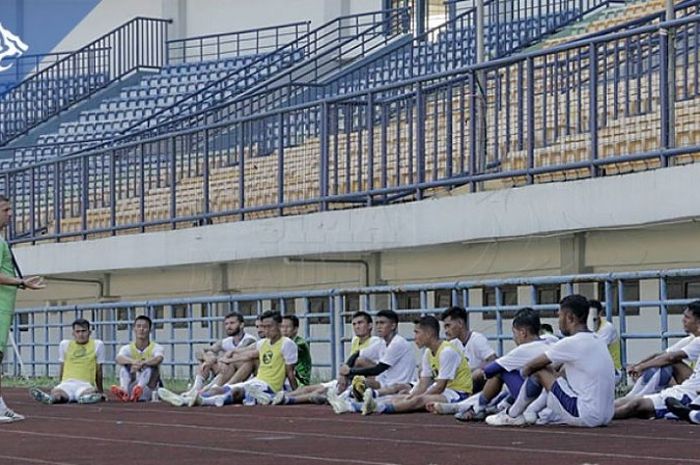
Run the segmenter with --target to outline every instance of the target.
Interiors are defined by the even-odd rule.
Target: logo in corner
[[[7,69],[11,68],[12,64],[3,67],[3,60],[7,58],[17,58],[23,55],[29,49],[28,45],[23,42],[21,38],[11,32],[3,27],[2,23],[0,23],[0,72],[6,71]]]

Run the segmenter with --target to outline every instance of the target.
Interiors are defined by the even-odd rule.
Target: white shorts
[[[558,377],[551,390],[547,394],[547,409],[549,409],[545,418],[548,423],[563,424],[579,427],[592,427],[601,426],[608,423],[612,418],[612,410],[610,417],[606,422],[602,423],[600,419],[594,419],[591,417],[585,417],[580,414],[581,404],[576,393],[570,387],[566,379]]]
[[[660,393],[645,395],[644,398],[651,400],[655,410],[655,418],[664,418],[668,411],[665,404],[665,400],[668,398],[673,398],[678,400],[685,405],[689,405],[694,400],[698,398],[698,394],[693,389],[689,389],[679,385],[663,389]]]
[[[62,382],[53,389],[62,391],[67,394],[69,402],[77,402],[78,398],[87,392],[95,390],[94,386],[89,383],[83,381],[70,379]]]
[[[446,399],[447,403],[458,403],[463,401],[468,398],[469,394],[461,392],[459,392],[449,388],[445,388],[441,395]]]
[[[243,405],[256,405],[257,403],[255,397],[250,392],[251,390],[255,390],[257,394],[267,397],[270,402],[272,401],[276,393],[267,383],[256,378],[253,378],[249,380],[235,385],[245,388],[245,395],[243,401]]]

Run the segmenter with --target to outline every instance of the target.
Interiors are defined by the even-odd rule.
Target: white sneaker
[[[377,404],[375,400],[373,390],[368,388],[363,394],[363,403],[361,411],[362,415],[369,415],[377,411]]]
[[[159,388],[157,392],[160,399],[165,402],[173,406],[180,407],[185,405],[185,399],[181,396],[172,392],[165,388]]]
[[[434,413],[442,415],[446,415],[455,414],[460,411],[459,404],[455,403],[433,403],[433,409]]]
[[[495,426],[524,426],[526,423],[525,419],[522,414],[516,417],[511,417],[506,411],[502,411],[498,413],[487,417],[486,417],[485,421],[488,425]]]
[[[29,390],[29,395],[37,401],[42,403],[46,405],[51,405],[53,402],[52,396],[35,387],[31,387]]]
[[[24,420],[25,418],[24,416],[16,413],[7,407],[3,412],[0,412],[0,423],[10,423]]]
[[[274,405],[283,405],[285,402],[285,393],[282,391],[276,393],[272,400],[271,404]]]
[[[259,386],[255,384],[251,384],[245,387],[246,397],[250,397],[255,400],[256,405],[269,405],[271,402],[271,396],[266,392]]]
[[[335,390],[328,389],[327,396],[328,402],[331,406],[333,410],[336,414],[341,414],[346,413],[353,412],[352,406],[349,401],[338,396]]]

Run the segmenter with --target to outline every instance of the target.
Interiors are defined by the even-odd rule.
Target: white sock
[[[7,407],[5,403],[3,398],[0,395],[0,410],[4,410],[8,408]]]
[[[131,373],[126,367],[122,367],[119,371],[119,381],[121,389],[128,393],[130,388],[131,380]]]
[[[191,392],[195,392],[201,390],[204,384],[204,379],[201,375],[197,374],[195,378],[193,388],[192,386]]]

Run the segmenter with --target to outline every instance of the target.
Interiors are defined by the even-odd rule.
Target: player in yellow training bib
[[[432,316],[424,316],[417,321],[414,328],[415,342],[418,347],[425,350],[421,366],[419,381],[409,394],[402,394],[376,398],[372,389],[367,389],[364,394],[362,409],[363,415],[374,413],[395,413],[417,411],[424,411],[428,403],[439,402],[459,402],[469,396],[472,392],[472,377],[468,362],[462,351],[451,342],[439,339],[440,326],[438,320]]]
[[[282,336],[281,329],[282,315],[278,312],[267,311],[261,315],[261,327],[265,332],[266,337],[256,343],[255,350],[249,351],[239,355],[240,359],[249,358],[258,358],[258,371],[255,377],[247,381],[233,385],[227,385],[217,389],[213,389],[197,397],[197,404],[212,406],[221,406],[234,403],[243,403],[244,405],[269,404],[277,392],[282,392],[286,379],[292,389],[297,389],[297,382],[295,374],[295,367],[298,357],[297,345],[289,338]]]
[[[120,367],[118,372],[120,385],[111,387],[112,394],[119,400],[125,402],[129,401],[134,402],[150,400],[152,391],[157,388],[160,381],[159,368],[164,359],[164,347],[150,340],[150,332],[152,328],[152,322],[149,317],[142,315],[136,318],[133,325],[134,341],[121,347],[116,358],[116,362]]]
[[[278,392],[272,403],[276,405],[297,404],[313,403],[314,404],[323,404],[327,403],[326,391],[331,390],[342,392],[347,388],[348,382],[347,377],[340,375],[338,379],[327,382],[309,386],[303,386],[292,392]],[[362,351],[376,344],[383,344],[380,338],[371,335],[372,331],[372,317],[367,312],[359,311],[353,314],[351,320],[352,329],[355,334],[351,342],[351,354],[346,364],[354,365],[354,362]],[[376,359],[372,361],[376,364]]]
[[[101,340],[91,339],[90,322],[82,318],[75,320],[72,324],[73,340],[64,340],[60,342],[58,359],[61,364],[59,374],[60,383],[51,390],[50,395],[37,388],[30,388],[30,395],[36,400],[45,404],[52,404],[74,402],[85,404],[97,403],[103,399],[103,384],[102,366],[105,361],[105,347]]]

